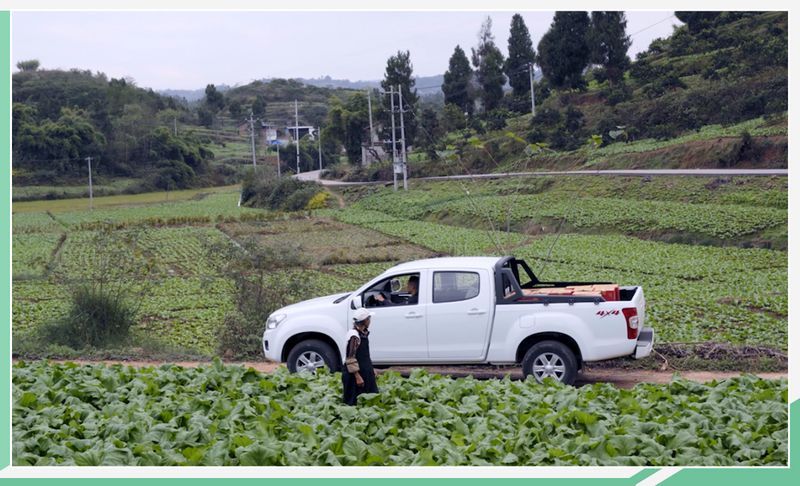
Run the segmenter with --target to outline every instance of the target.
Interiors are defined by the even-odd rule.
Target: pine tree
[[[616,11],[609,11],[605,12],[591,12],[591,27],[589,37],[589,42],[592,53],[591,62],[603,66],[606,76],[612,84],[621,81],[624,75],[624,71],[629,67],[630,61],[627,52],[631,44],[630,38],[626,33],[627,20],[624,12]]]
[[[217,90],[214,84],[208,84],[205,90],[205,102],[208,107],[215,113],[220,110],[224,107],[224,97],[222,93]]]
[[[402,93],[403,109],[407,112],[404,116],[406,146],[412,145],[416,135],[418,125],[415,114],[418,102],[418,95],[415,88],[415,81],[413,77],[413,67],[411,63],[409,51],[398,51],[396,55],[388,58],[384,78],[381,82],[382,89],[387,92],[383,99],[383,110],[380,117],[384,128],[384,139],[391,140],[391,101],[387,91],[394,89],[399,85]],[[399,114],[399,98],[395,93],[395,109]],[[396,138],[400,139],[399,120],[399,115],[396,119],[397,128]]]
[[[509,54],[506,60],[504,68],[505,73],[513,90],[514,96],[520,96],[529,95],[530,87],[529,73],[527,69],[529,64],[535,63],[535,53],[533,49],[530,34],[521,15],[515,14],[512,18],[508,43],[508,50]]]
[[[549,30],[542,38],[538,46],[538,62],[544,76],[552,86],[559,88],[583,88],[585,84],[582,75],[589,62],[590,52],[587,42],[587,36],[591,20],[586,12],[556,12]]]
[[[251,106],[251,109],[255,117],[264,117],[266,114],[266,103],[263,96],[259,94],[255,98]]]
[[[479,43],[477,47],[472,49],[472,62],[476,69],[476,77],[481,89],[480,96],[483,103],[485,112],[491,111],[498,106],[503,96],[503,87],[507,81],[503,71],[504,58],[494,41],[494,37],[491,31],[492,22],[489,16],[483,23],[479,35]]]
[[[449,61],[448,69],[445,73],[442,88],[444,95],[445,104],[452,104],[456,106],[463,112],[471,113],[473,109],[473,101],[470,84],[473,74],[469,61],[465,53],[461,47],[457,45]]]

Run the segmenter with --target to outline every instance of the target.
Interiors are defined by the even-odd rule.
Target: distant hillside
[[[315,78],[295,78],[296,80],[308,85],[320,87],[354,89],[379,88],[381,80],[367,80],[351,81],[347,79],[334,79],[329,76]],[[415,78],[417,88],[427,88],[420,90],[420,95],[425,96],[434,94],[441,91],[440,89],[426,89],[440,86],[443,82],[443,75],[435,75],[433,76],[424,76]]]
[[[447,112],[439,114],[433,127],[416,142],[425,146],[426,154],[418,153],[412,171],[414,176],[525,170],[660,168],[786,168],[788,164],[788,16],[786,12],[675,12],[683,23],[667,38],[654,40],[646,51],[639,54],[625,73],[624,80],[611,85],[601,70],[589,66],[584,75],[585,89],[555,89],[544,79],[536,86],[536,117],[529,115],[530,101],[519,103],[507,93],[495,114],[473,116],[468,123],[449,120]],[[387,165],[350,172],[350,180],[391,178],[391,168]],[[442,163],[458,156],[459,164]]]
[[[370,88],[379,88],[381,80],[364,80],[352,81],[348,79],[335,79],[328,76],[322,76],[318,78],[291,78],[294,80],[308,86],[323,88],[336,89],[359,90]],[[443,83],[443,75],[436,75],[432,76],[425,76],[416,78],[416,85],[421,88],[420,93],[421,97],[434,96],[440,94],[442,90],[433,88],[439,86]],[[193,90],[170,89],[160,90],[157,93],[167,96],[178,98],[182,98],[189,102],[193,102],[203,99],[205,95],[205,87]],[[233,87],[225,84],[216,86],[217,90],[221,92],[225,92],[242,86]],[[256,82],[265,83],[269,83],[280,78],[264,78]]]
[[[620,146],[635,140],[651,139],[668,140],[694,133],[709,125],[729,126],[768,117],[767,124],[780,125],[788,108],[788,15],[784,12],[677,12],[678,18],[686,22],[665,39],[657,39],[632,62],[623,82],[612,85],[595,70],[590,68],[585,77],[588,88],[584,90],[546,91],[546,96],[537,96],[537,115],[519,134],[532,143],[547,143],[550,150],[569,151],[584,147],[593,136],[600,136],[602,146]],[[743,152],[753,151],[751,146],[760,142],[745,138]],[[738,158],[725,154],[717,154],[728,163],[735,163]],[[707,158],[709,163],[719,164],[710,151]],[[775,152],[772,148],[764,147],[764,153]],[[752,157],[752,153],[741,153],[740,157]]]
[[[209,175],[208,163],[215,155],[201,146],[202,142],[187,133],[175,134],[175,127],[195,123],[195,114],[175,99],[138,87],[124,79],[108,79],[105,75],[79,70],[44,70],[32,69],[14,73],[12,77],[12,98],[14,185],[56,185],[86,178],[87,157],[92,157],[94,175],[141,178],[140,190],[170,189],[211,182],[203,179]]]
[[[254,81],[249,84],[232,88],[225,93],[225,98],[229,111],[231,104],[242,106],[243,113],[248,113],[259,97],[265,104],[265,115],[260,117],[278,124],[293,123],[295,118],[294,101],[298,100],[299,123],[320,126],[326,117],[330,98],[335,96],[344,100],[348,99],[357,90],[341,88],[331,88],[311,86],[294,79],[273,79],[268,81]],[[255,109],[257,115],[259,110]]]
[[[190,90],[173,89],[159,90],[157,92],[162,95],[180,99],[182,98],[189,102],[199,101],[205,97],[205,87],[200,89]],[[217,90],[224,93],[232,88],[227,85],[223,84],[215,86]]]

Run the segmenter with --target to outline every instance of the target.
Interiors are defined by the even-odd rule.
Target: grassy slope
[[[118,195],[93,198],[93,205],[95,209],[103,209],[126,206],[190,200],[204,194],[231,192],[239,186],[224,186],[222,187],[184,190],[166,192],[155,192],[131,195]],[[74,199],[48,200],[17,202],[12,203],[12,213],[49,212],[57,213],[61,212],[82,211],[88,209],[88,198],[78,198]]]

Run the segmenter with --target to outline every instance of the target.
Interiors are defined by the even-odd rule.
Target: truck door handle
[[[410,312],[406,314],[405,313],[405,318],[409,319],[420,318],[424,316],[422,314],[418,314],[415,312]]]
[[[486,314],[486,311],[481,309],[473,308],[468,311],[468,315],[482,315]]]

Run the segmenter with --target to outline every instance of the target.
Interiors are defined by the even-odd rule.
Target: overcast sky
[[[401,49],[410,51],[415,75],[424,76],[444,73],[456,43],[467,51],[477,43],[477,32],[486,16],[491,15],[497,45],[506,55],[508,33],[512,12],[12,12],[12,62],[38,58],[43,68],[77,68],[103,72],[112,77],[131,76],[139,86],[157,89],[199,89],[210,83],[236,85],[263,78],[319,77],[324,75],[351,80],[373,80],[382,78],[387,58]],[[670,11],[627,12],[629,34],[632,38],[631,55],[646,49],[653,38],[668,36],[679,22]],[[536,45],[551,23],[553,12],[521,12]]]

